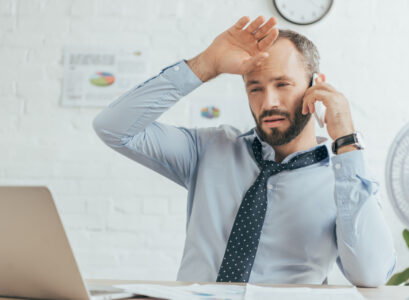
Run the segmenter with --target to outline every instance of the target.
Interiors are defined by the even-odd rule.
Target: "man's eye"
[[[262,90],[259,88],[254,88],[256,89],[251,89],[250,92],[256,92]]]
[[[286,83],[280,83],[276,86],[281,87],[287,86],[290,84]]]

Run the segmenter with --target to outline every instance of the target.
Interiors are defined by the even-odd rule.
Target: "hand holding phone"
[[[325,112],[326,108],[325,107],[321,101],[317,100],[314,104],[315,108],[314,115],[320,127],[323,128],[325,125]],[[316,78],[318,78],[318,74],[316,73],[313,74],[312,82],[312,86],[314,86],[316,83]]]

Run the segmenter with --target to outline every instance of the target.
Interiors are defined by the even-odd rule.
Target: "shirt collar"
[[[273,160],[275,156],[275,152],[273,148],[267,143],[261,139],[256,127],[254,127],[248,131],[236,137],[238,138],[236,139],[243,138],[247,144],[251,146],[253,142],[254,138],[258,138],[262,145],[263,160]],[[299,154],[306,152],[311,151],[323,145],[326,146],[329,156],[328,158],[323,161],[326,165],[330,165],[330,157],[333,155],[331,149],[331,141],[327,137],[321,136],[316,136],[316,138],[318,145],[317,145],[305,150],[295,152],[288,155],[281,163],[285,163],[293,157]]]

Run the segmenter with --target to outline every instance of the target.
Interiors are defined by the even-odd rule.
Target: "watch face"
[[[281,16],[288,21],[296,24],[303,25],[311,24],[316,22],[323,18],[328,12],[332,6],[333,0],[273,0],[274,5]]]

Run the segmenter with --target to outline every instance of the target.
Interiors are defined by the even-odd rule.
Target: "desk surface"
[[[358,290],[366,299],[373,300],[409,300],[409,286],[382,286],[377,288],[358,288]],[[169,285],[176,285],[191,284],[194,282],[156,281],[114,280],[87,280],[87,283],[92,284],[99,284],[106,285],[121,284],[144,283],[151,283]],[[269,284],[259,284],[263,286],[280,287],[300,287],[323,288],[337,288],[348,287],[350,286],[334,285],[310,285],[288,284],[273,285]],[[15,300],[15,298],[0,298],[2,300]],[[135,299],[142,299],[146,300],[149,298],[132,298]],[[217,284],[212,282],[207,283],[210,284]]]

